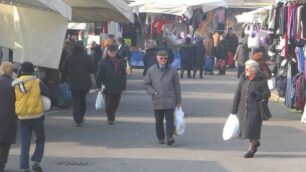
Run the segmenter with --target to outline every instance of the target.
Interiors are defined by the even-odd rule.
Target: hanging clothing
[[[297,74],[294,78],[295,97],[295,100],[294,101],[296,105],[296,109],[299,110],[303,109],[304,108],[305,100],[305,90],[304,92],[305,85],[304,87],[305,83],[305,79],[303,75],[303,73],[301,73]]]
[[[302,32],[301,37],[302,39],[306,39],[306,16],[305,18],[306,14],[306,5],[304,4],[300,10],[300,16],[304,16],[300,18],[302,19],[301,20],[302,24],[301,23],[302,27]]]
[[[287,78],[286,93],[285,100],[285,104],[289,109],[293,108],[293,104],[294,92],[293,84],[292,75],[292,66],[290,62],[288,64]]]
[[[208,23],[207,21],[202,21],[200,24],[199,28],[200,34],[201,32],[202,37],[207,37],[207,33]]]
[[[213,17],[215,23],[225,23],[225,9],[223,8],[219,8],[221,9],[216,10]]]
[[[304,64],[305,66],[305,58],[304,51],[302,47],[296,47],[296,48],[295,50],[298,63],[298,70],[299,72],[303,72],[305,73],[304,69],[305,70]]]

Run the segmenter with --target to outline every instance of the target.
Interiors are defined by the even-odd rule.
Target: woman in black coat
[[[184,44],[180,49],[179,52],[181,56],[181,78],[183,78],[185,70],[187,70],[187,74],[188,78],[191,78],[191,70],[193,69],[195,56],[195,49],[191,41],[191,38],[189,37],[187,37]]]
[[[8,156],[11,144],[15,143],[16,139],[17,121],[17,117],[15,113],[15,94],[14,89],[11,85],[12,81],[12,75],[15,68],[13,63],[8,62],[4,62],[1,64],[0,71],[0,106],[0,171],[2,172],[4,168],[7,161]]]
[[[205,48],[203,44],[203,40],[200,38],[199,38],[196,43],[194,47],[195,47],[195,59],[194,68],[193,77],[194,79],[198,70],[199,72],[199,77],[202,78],[203,78],[204,62],[205,52]]]
[[[69,85],[71,89],[72,96],[73,114],[74,120],[79,128],[82,125],[84,117],[86,110],[86,97],[91,87],[92,83],[90,76],[90,73],[94,73],[94,69],[92,61],[90,56],[86,54],[83,46],[79,44],[78,44],[76,45],[75,45],[71,54],[67,56],[63,64],[63,66],[61,70],[67,77],[67,82]]]
[[[260,70],[259,65],[256,61],[252,60],[248,60],[245,64],[245,72],[241,75],[238,87],[235,94],[231,113],[237,115],[239,120],[240,134],[240,138],[245,139],[249,139],[249,147],[248,151],[244,156],[245,158],[249,158],[253,157],[257,150],[260,145],[259,141],[261,132],[262,122],[263,121],[260,114],[260,101],[264,100],[268,100],[270,96],[270,91],[268,87],[267,82],[264,75]]]
[[[220,37],[220,41],[218,45],[216,54],[217,60],[217,67],[219,71],[218,75],[225,75],[226,71],[226,63],[227,53],[226,44],[225,39],[224,41],[222,34]]]

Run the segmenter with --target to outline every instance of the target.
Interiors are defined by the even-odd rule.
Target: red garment
[[[227,60],[226,64],[230,66],[234,66],[234,54],[232,52],[228,52],[227,59]]]
[[[251,76],[249,76],[246,78],[250,81],[251,81],[257,76],[255,75]]]
[[[117,72],[121,62],[120,61],[119,59],[116,59],[114,62],[115,71]]]
[[[154,22],[152,24],[152,28],[154,28],[155,27],[157,32],[161,34],[163,31],[163,26],[168,22],[164,19],[156,19],[158,20],[154,20]]]

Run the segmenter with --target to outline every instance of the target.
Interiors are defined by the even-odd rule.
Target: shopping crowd
[[[231,113],[238,116],[240,123],[240,138],[249,139],[249,150],[243,157],[252,158],[260,145],[259,139],[263,120],[260,115],[259,105],[270,97],[270,92],[266,82],[272,75],[264,59],[264,53],[258,50],[249,58],[250,53],[243,40],[238,38],[229,30],[226,36],[217,32],[204,39],[196,38],[194,45],[191,38],[187,38],[179,51],[181,55],[181,74],[171,65],[174,59],[173,51],[164,41],[162,45],[157,46],[154,40],[150,41],[144,57],[144,88],[151,98],[154,106],[156,133],[159,144],[171,145],[175,143],[174,134],[174,110],[181,107],[182,101],[180,79],[184,77],[184,72],[187,71],[187,78],[195,77],[199,70],[199,77],[203,79],[203,74],[213,74],[213,69],[217,66],[220,76],[225,74],[226,65],[235,66],[234,61],[237,61],[237,76],[240,80],[234,99]],[[49,96],[48,89],[36,75],[34,65],[30,62],[23,62],[17,70],[15,65],[9,62],[1,63],[0,89],[0,117],[1,121],[0,130],[0,171],[4,171],[11,144],[16,143],[17,121],[19,120],[21,142],[20,167],[24,172],[30,172],[29,157],[32,133],[36,134],[36,147],[31,159],[33,171],[40,172],[44,171],[40,166],[44,153],[45,138],[44,117],[44,107],[41,96]],[[61,74],[61,81],[68,83],[72,96],[72,115],[77,126],[82,127],[86,110],[86,97],[93,84],[95,88],[103,93],[108,124],[113,125],[115,121],[115,114],[120,103],[122,92],[126,90],[128,61],[130,57],[130,50],[121,37],[116,42],[111,36],[102,52],[101,46],[93,42],[89,56],[82,44],[76,41],[72,46],[70,42],[65,42],[61,60],[59,66]],[[205,69],[208,58],[212,58],[211,68]],[[13,72],[17,73],[17,78],[13,80]],[[166,130],[164,130],[164,119],[166,119]],[[213,62],[216,57],[216,63]]]

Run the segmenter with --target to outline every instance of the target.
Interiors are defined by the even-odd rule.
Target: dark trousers
[[[174,109],[155,109],[155,115],[156,133],[157,137],[159,140],[163,140],[165,139],[164,124],[164,117],[166,120],[166,133],[167,139],[171,139],[173,137],[174,123]]]
[[[109,121],[115,121],[115,114],[118,108],[120,102],[121,96],[121,94],[105,94],[105,109],[108,120]]]
[[[181,77],[182,79],[186,70],[187,70],[187,77],[190,78],[191,78],[191,69],[181,69]]]
[[[72,96],[73,114],[74,120],[77,124],[81,124],[83,121],[84,116],[86,111],[86,97],[88,93],[88,90],[71,90]]]
[[[194,79],[198,70],[199,72],[199,77],[202,78],[203,76],[203,69],[204,71],[203,63],[199,63],[201,64],[195,66],[193,73],[193,77]]]
[[[21,144],[20,165],[21,170],[22,169],[28,169],[29,167],[29,155],[31,142],[32,136],[32,132],[33,130],[36,136],[36,145],[34,153],[31,159],[34,162],[41,162],[44,152],[45,138],[44,121],[44,117],[40,117],[40,118],[21,120],[20,121]]]
[[[240,78],[240,75],[244,72],[245,68],[245,66],[242,66],[238,65],[237,79],[238,78]]]
[[[5,165],[7,162],[8,157],[10,148],[11,146],[11,144],[7,143],[0,143],[0,171],[4,169],[5,167]]]

